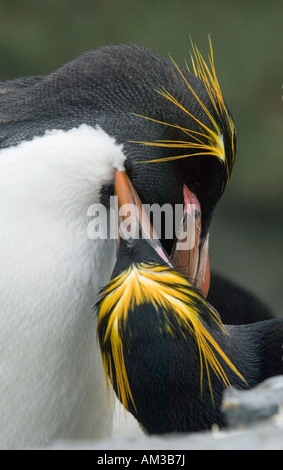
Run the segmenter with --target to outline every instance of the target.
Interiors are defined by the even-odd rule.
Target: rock
[[[266,420],[280,413],[280,408],[283,409],[283,376],[278,376],[267,380],[250,390],[241,391],[234,388],[229,389],[225,393],[222,408],[226,416],[229,427],[247,426],[255,422],[262,420]]]

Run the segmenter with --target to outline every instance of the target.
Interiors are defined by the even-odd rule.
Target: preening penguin
[[[110,46],[86,53],[47,76],[32,77],[5,82],[0,85],[0,264],[1,268],[0,281],[0,446],[7,448],[43,445],[57,438],[93,438],[105,436],[111,430],[111,416],[107,414],[104,373],[96,337],[96,318],[93,311],[99,290],[109,281],[115,262],[115,240],[88,238],[88,206],[102,202],[107,206],[113,193],[114,167],[124,168],[145,204],[184,204],[184,186],[190,190],[201,210],[201,231],[195,253],[197,262],[189,262],[191,281],[198,285],[203,283],[202,271],[209,275],[207,238],[214,207],[221,196],[230,177],[235,157],[235,129],[216,76],[211,48],[209,67],[195,47],[191,70],[181,69],[172,61],[153,52],[136,46]],[[171,254],[175,239],[167,240],[162,232],[160,238],[164,248]]]
[[[225,427],[225,419],[220,407],[224,389],[231,385],[240,388],[249,388],[274,375],[283,374],[282,350],[283,334],[283,320],[270,320],[242,326],[225,326],[217,312],[205,299],[201,292],[192,285],[189,279],[177,270],[159,243],[153,239],[149,221],[138,218],[130,223],[140,226],[138,238],[121,237],[116,264],[110,281],[103,291],[98,306],[98,333],[105,371],[111,382],[121,403],[133,414],[148,434],[196,431],[210,429],[213,424]],[[136,204],[140,213],[140,199],[129,181],[123,178],[128,191],[121,191],[121,177],[117,174],[117,192],[120,202]]]

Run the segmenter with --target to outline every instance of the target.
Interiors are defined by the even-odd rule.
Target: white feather
[[[98,438],[107,435],[111,429],[111,415],[106,410],[106,398],[105,381],[96,335],[96,315],[93,309],[99,289],[108,281],[115,259],[115,240],[90,240],[87,235],[87,209],[91,204],[99,202],[99,190],[103,184],[113,181],[115,165],[122,168],[125,158],[122,148],[101,129],[83,125],[69,131],[55,130],[0,152],[0,388],[0,444],[2,448],[21,448],[45,445],[54,439],[73,438]]]

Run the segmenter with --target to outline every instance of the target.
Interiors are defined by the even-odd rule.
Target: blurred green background
[[[282,132],[283,128],[283,88],[283,35],[282,30],[283,2],[279,0],[260,1],[184,0],[0,0],[0,80],[22,76],[48,73],[87,50],[91,50],[106,44],[131,43],[142,45],[168,56],[169,52],[182,66],[185,58],[189,59],[190,45],[190,34],[205,57],[208,52],[208,33],[212,36],[218,79],[235,120],[238,140],[236,165],[229,186],[217,208],[211,232],[211,265],[249,288],[262,299],[273,307],[278,316],[283,316],[282,301],[283,248],[282,206],[283,192],[282,176],[283,164]]]

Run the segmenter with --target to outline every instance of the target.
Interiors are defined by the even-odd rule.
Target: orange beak
[[[161,244],[157,235],[143,207],[139,197],[135,189],[128,178],[125,172],[116,170],[114,183],[115,187],[115,193],[118,198],[118,205],[119,209],[129,204],[134,205],[136,215],[132,221],[133,224],[138,224],[142,237],[147,239],[162,259],[170,266],[175,266],[182,272],[187,275],[191,283],[202,292],[204,297],[208,295],[210,280],[210,272],[208,250],[208,235],[203,244],[200,243],[201,227],[201,215],[200,206],[194,194],[184,185],[184,210],[180,233],[177,237],[171,257],[172,262]],[[126,219],[128,215],[121,215],[122,219]]]
[[[182,224],[182,232],[186,234],[187,242],[183,238],[181,245],[178,236],[171,257],[174,265],[179,268],[179,270],[187,275],[191,283],[200,290],[205,298],[207,297],[209,291],[210,283],[209,245],[209,235],[206,236],[205,241],[201,244],[201,210],[200,205],[195,195],[184,185],[184,210]],[[182,245],[186,246],[189,241],[189,248],[182,249]]]

